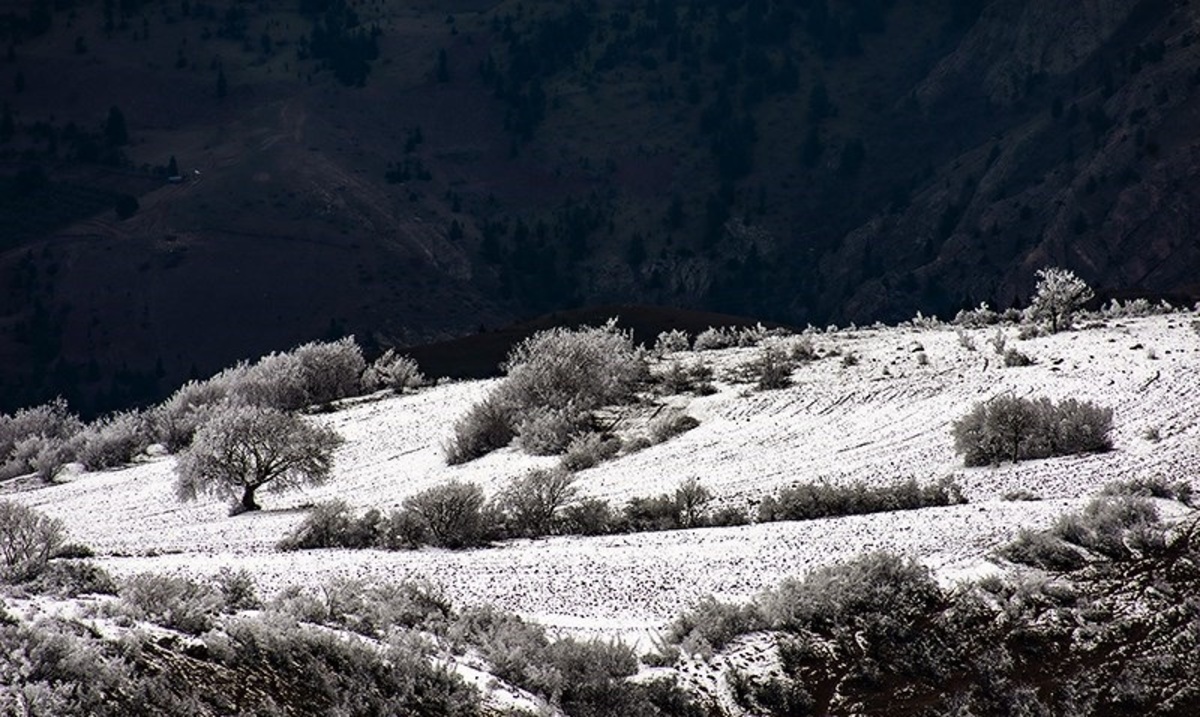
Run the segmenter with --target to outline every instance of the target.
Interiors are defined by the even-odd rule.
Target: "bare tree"
[[[319,485],[327,480],[331,471],[334,451],[342,442],[342,438],[331,429],[314,425],[295,415],[270,408],[235,405],[218,409],[213,418],[198,430],[190,448],[180,456],[177,466],[177,493],[182,500],[194,500],[202,493],[236,498],[240,491],[240,509],[244,511],[259,510],[254,493],[261,487],[279,491],[304,485]]]

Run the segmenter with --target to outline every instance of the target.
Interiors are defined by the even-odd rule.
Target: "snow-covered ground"
[[[726,371],[757,356],[757,348],[681,355],[688,364],[702,358],[716,367],[719,393],[691,400],[686,410],[701,421],[697,430],[578,474],[581,492],[615,501],[670,492],[684,479],[696,477],[724,503],[749,506],[779,487],[797,481],[890,483],[912,477],[924,483],[953,474],[971,502],[960,506],[816,521],[591,538],[569,537],[514,542],[495,548],[455,553],[429,549],[413,552],[327,550],[280,554],[273,545],[301,521],[307,504],[339,497],[355,507],[390,510],[415,493],[451,478],[478,482],[491,493],[531,467],[554,462],[507,449],[463,466],[446,467],[441,446],[455,421],[493,382],[452,383],[410,395],[360,403],[318,418],[346,437],[329,484],[283,494],[263,493],[261,513],[230,517],[223,502],[180,503],[173,495],[173,457],[155,458],[123,470],[72,476],[68,483],[12,493],[12,497],[64,520],[74,540],[94,547],[102,565],[118,576],[147,571],[204,576],[229,566],[254,572],[266,596],[288,584],[315,585],[336,577],[393,580],[422,576],[441,584],[457,605],[491,603],[569,630],[624,634],[654,629],[707,593],[743,599],[792,575],[884,547],[918,556],[947,575],[963,574],[1022,527],[1039,527],[1083,502],[1112,480],[1151,474],[1195,481],[1200,460],[1200,339],[1186,314],[1109,322],[1106,326],[1020,342],[1008,326],[1007,343],[1037,360],[1035,366],[1006,368],[989,343],[995,328],[969,331],[977,350],[965,349],[953,329],[888,328],[838,332],[814,337],[818,349],[858,355],[859,364],[846,367],[837,355],[798,368],[789,389],[760,393],[720,380]],[[1019,396],[1086,399],[1114,409],[1114,452],[1031,462],[967,470],[953,452],[949,425],[978,401],[1005,391]],[[1008,502],[1000,496],[1019,489],[1038,494],[1044,501]]]

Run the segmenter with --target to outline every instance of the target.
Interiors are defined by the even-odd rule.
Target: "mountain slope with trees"
[[[153,3],[74,0],[0,11],[0,220],[0,357],[5,364],[0,406],[9,409],[63,395],[90,413],[157,399],[183,379],[302,341],[354,333],[372,351],[469,334],[546,312],[594,304],[637,302],[760,316],[793,324],[900,319],[987,302],[1003,309],[1029,294],[1038,268],[1068,266],[1106,296],[1197,297],[1195,115],[1200,74],[1196,7],[1164,1],[909,0],[676,0],[557,2],[458,0],[432,8],[405,0],[359,4],[336,0]]]

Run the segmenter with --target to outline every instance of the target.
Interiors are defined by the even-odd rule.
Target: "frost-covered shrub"
[[[474,459],[518,436],[526,450],[537,453],[561,453],[577,433],[586,432],[591,426],[591,412],[603,406],[626,403],[633,399],[639,386],[648,380],[649,372],[643,352],[634,348],[631,333],[617,330],[614,319],[602,327],[570,330],[560,328],[539,332],[514,348],[502,366],[507,375],[501,385],[457,423],[446,447],[448,461],[452,464]]]
[[[979,307],[969,310],[960,310],[953,320],[953,324],[960,327],[971,328],[979,328],[998,323],[1002,317],[992,310],[986,302],[982,302]]]
[[[1194,490],[1189,482],[1181,480],[1173,481],[1162,476],[1149,476],[1111,482],[1102,489],[1102,495],[1119,496],[1151,497],[1177,501],[1190,506],[1194,494]]]
[[[514,408],[506,402],[502,392],[497,392],[472,406],[454,425],[451,436],[446,439],[443,448],[448,464],[453,465],[464,463],[483,456],[492,451],[509,445],[517,433],[513,418]]]
[[[712,500],[712,493],[701,484],[694,476],[683,481],[677,488],[673,496],[677,509],[680,528],[689,528],[703,526],[707,521],[707,507]]]
[[[59,465],[72,460],[70,452],[57,450],[69,442],[82,428],[82,424],[76,416],[70,412],[65,399],[59,398],[53,401],[34,407],[22,409],[11,415],[6,414],[0,415],[0,480],[31,472],[35,470],[45,479],[50,478]]]
[[[0,503],[0,582],[22,582],[35,578],[45,570],[49,561],[63,545],[65,538],[62,523],[24,505],[3,499]]]
[[[844,564],[819,568],[810,572],[802,580],[788,579],[758,600],[764,622],[772,628],[793,631],[822,629],[851,640],[856,632],[863,631],[875,638],[893,643],[902,642],[919,624],[921,616],[927,614],[944,601],[944,595],[928,568],[913,559],[885,552],[870,553]]]
[[[622,517],[621,531],[634,533],[676,530],[682,526],[680,507],[673,495],[663,494],[658,496],[633,498],[625,506]]]
[[[576,503],[568,505],[563,510],[562,522],[563,530],[566,534],[587,535],[591,536],[607,534],[613,532],[618,519],[616,514],[609,503],[597,498],[586,498]]]
[[[960,327],[956,329],[957,340],[960,346],[968,351],[972,352],[976,351],[976,344],[972,336],[966,331]]]
[[[512,481],[500,496],[499,505],[508,526],[508,534],[529,537],[539,537],[556,532],[559,514],[563,506],[575,498],[574,477],[565,470],[534,469]]]
[[[661,387],[662,392],[668,395],[673,395],[691,392],[700,395],[710,395],[716,390],[712,383],[714,373],[711,367],[702,361],[697,361],[687,365],[680,361],[670,361],[664,370],[653,377]]]
[[[1159,541],[1161,545],[1160,519],[1154,504],[1145,498],[1123,497],[1103,497],[1093,500],[1080,512],[1061,516],[1052,528],[1052,533],[1063,540],[1117,560],[1131,557],[1131,552],[1128,539],[1132,534],[1141,534],[1144,543],[1146,533],[1153,531],[1160,533]]]
[[[677,644],[683,642],[692,635],[699,635],[712,648],[720,650],[738,636],[763,629],[765,626],[761,616],[753,604],[738,604],[722,602],[711,596],[706,596],[675,619],[668,628],[667,634],[670,641]]]
[[[427,379],[420,371],[417,362],[410,357],[398,354],[393,349],[389,349],[367,368],[363,375],[362,382],[365,390],[372,391],[383,388],[390,389],[398,393],[426,385]]]
[[[1057,405],[1045,398],[1033,400],[1005,395],[975,405],[972,410],[953,424],[955,451],[964,456],[965,465],[976,466],[992,464],[1007,460],[1013,461],[1109,450],[1111,446],[1112,410],[1074,399],[1065,399]]]
[[[359,549],[373,547],[379,542],[380,518],[377,511],[372,516],[356,517],[350,507],[342,500],[332,500],[316,504],[307,514],[302,522],[277,545],[278,549],[286,551],[326,548],[344,548]]]
[[[781,389],[790,386],[792,381],[793,362],[780,346],[765,346],[760,351],[759,355],[751,367],[757,378],[757,388],[763,391]]]
[[[1087,563],[1087,559],[1082,552],[1049,532],[1021,529],[1016,538],[998,551],[1000,556],[1014,562],[1057,571],[1069,571],[1081,567]]]
[[[798,338],[792,342],[789,353],[790,357],[793,361],[805,363],[816,360],[818,357],[813,339],[809,335],[805,335]]]
[[[215,378],[203,381],[189,381],[179,388],[165,401],[148,412],[148,418],[155,440],[163,445],[172,453],[180,451],[190,445],[196,432],[212,415],[215,410],[227,400],[230,394],[230,382]]]
[[[1002,356],[1005,354],[1007,340],[1003,329],[998,327],[989,341],[989,343],[992,347],[995,354]]]
[[[367,367],[360,348],[353,337],[349,336],[332,342],[310,342],[293,349],[291,354],[300,365],[306,404],[323,404],[337,399],[358,395],[361,390],[361,377]]]
[[[612,436],[608,436],[595,432],[590,432],[577,435],[572,439],[561,459],[561,466],[567,470],[574,472],[593,467],[616,456],[620,452],[622,445],[621,439]]]
[[[85,427],[79,435],[78,460],[89,470],[98,470],[127,464],[153,442],[151,428],[145,415],[136,411],[130,411],[113,415],[94,422]]]
[[[494,518],[485,511],[486,500],[482,489],[474,483],[466,483],[455,480],[429,489],[405,499],[402,509],[414,518],[421,527],[431,545],[453,549],[477,547],[485,543],[488,535],[495,526],[487,524]]]
[[[522,449],[532,455],[556,455],[565,452],[576,437],[593,432],[595,426],[590,412],[579,409],[573,402],[561,407],[533,407],[522,417],[517,426],[518,441]]]
[[[121,582],[118,592],[125,612],[136,619],[148,621],[183,632],[198,635],[212,628],[214,618],[224,610],[225,603],[221,594],[215,587],[184,578],[150,573],[141,573],[130,577]]]
[[[696,351],[717,350],[737,346],[739,341],[739,335],[736,329],[728,327],[709,327],[697,335],[692,348]]]
[[[690,338],[687,332],[677,329],[668,331],[663,331],[657,336],[654,348],[654,353],[659,356],[671,353],[690,350]]]
[[[668,411],[662,415],[652,419],[648,425],[649,438],[655,443],[662,443],[699,426],[699,421],[693,417],[678,411]]]
[[[1005,367],[1026,367],[1034,364],[1034,360],[1029,356],[1014,348],[1009,348],[1003,351],[1003,359]]]
[[[1095,296],[1091,288],[1071,271],[1053,267],[1048,267],[1037,271],[1038,281],[1029,308],[1029,315],[1034,320],[1048,325],[1051,333],[1070,328],[1074,314]]]
[[[304,686],[302,710],[314,714],[345,715],[436,715],[440,717],[478,717],[481,713],[479,694],[450,668],[431,661],[422,642],[395,638],[380,644],[299,623],[287,617],[271,613],[233,617],[224,621],[223,629],[206,634],[203,639],[211,658],[236,674],[285,674],[288,684]],[[279,713],[279,706],[273,702],[256,706],[254,713]]]
[[[52,595],[62,598],[71,598],[83,595],[116,595],[117,585],[112,576],[102,568],[87,560],[67,559],[60,553],[44,567],[37,576],[24,586],[31,592],[44,595]]]
[[[235,570],[227,567],[221,569],[215,577],[216,590],[220,593],[224,606],[224,610],[231,613],[243,610],[256,609],[262,607],[262,603],[258,596],[256,581],[250,572],[244,569]]]
[[[571,330],[558,328],[537,333],[514,348],[502,367],[506,374],[506,394],[518,408],[526,410],[538,407],[562,409],[572,405],[583,412],[602,406],[625,403],[632,399],[638,386],[649,377],[644,356],[634,348],[631,334],[617,329],[614,320],[602,327]]]

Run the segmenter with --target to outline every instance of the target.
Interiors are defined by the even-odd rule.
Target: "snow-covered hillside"
[[[1018,341],[1015,327],[1006,327],[1007,342],[1037,361],[1032,367],[1006,367],[989,343],[995,328],[969,331],[977,350],[968,350],[952,328],[895,328],[842,331],[813,337],[820,352],[854,353],[860,362],[849,367],[836,355],[799,367],[792,388],[766,392],[722,380],[733,367],[754,359],[759,349],[731,349],[682,356],[688,363],[704,359],[716,368],[717,394],[682,400],[701,426],[681,436],[578,474],[581,492],[615,501],[673,491],[681,481],[695,476],[725,505],[753,506],[764,495],[795,481],[890,483],[912,477],[923,483],[953,474],[971,502],[960,506],[814,521],[589,538],[565,537],[508,543],[496,548],[452,553],[433,549],[406,552],[328,550],[280,553],[273,546],[303,519],[305,505],[338,497],[357,507],[397,508],[405,497],[451,478],[474,481],[493,493],[522,472],[555,459],[528,457],[511,447],[462,466],[446,467],[441,445],[455,420],[494,385],[488,381],[431,387],[413,395],[361,402],[315,419],[335,427],[347,440],[336,456],[335,477],[323,487],[260,496],[264,511],[230,518],[223,502],[179,503],[173,493],[173,457],[158,457],[124,470],[68,476],[66,483],[17,492],[9,496],[64,520],[74,540],[94,547],[101,565],[118,576],[144,571],[206,576],[226,567],[251,569],[266,595],[288,584],[314,585],[336,577],[394,580],[423,576],[441,584],[457,605],[492,603],[563,628],[616,634],[656,628],[706,593],[744,599],[788,576],[882,547],[919,556],[950,578],[972,568],[1021,527],[1041,527],[1061,513],[1078,506],[1110,481],[1151,474],[1196,482],[1200,452],[1200,338],[1186,314],[1117,321],[1055,336]],[[992,467],[966,470],[953,451],[949,425],[978,401],[1006,391],[1019,396],[1086,399],[1114,409],[1113,452]],[[1022,489],[1046,499],[1032,502],[1004,501],[1002,495]]]

